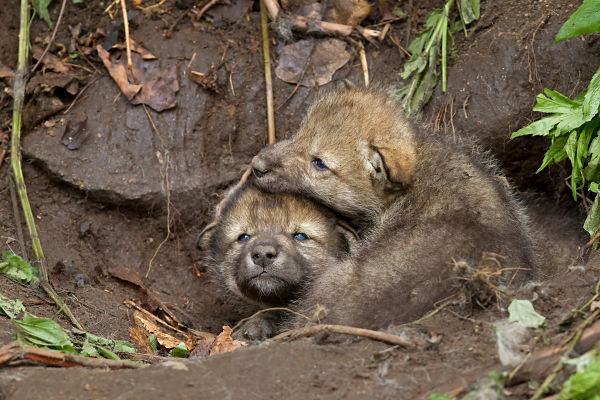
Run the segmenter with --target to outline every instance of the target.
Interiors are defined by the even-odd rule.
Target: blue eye
[[[295,240],[302,241],[308,240],[310,238],[304,233],[295,233],[293,236]]]
[[[313,159],[312,163],[315,169],[319,171],[324,171],[329,169],[325,163],[324,161],[319,158],[314,158],[316,159]]]
[[[251,236],[245,233],[238,236],[237,240],[241,242],[245,242],[251,239]]]

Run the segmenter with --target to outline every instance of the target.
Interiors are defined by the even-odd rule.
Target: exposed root
[[[272,340],[279,342],[291,341],[300,338],[313,336],[323,332],[343,334],[347,335],[363,337],[382,342],[407,348],[414,348],[415,344],[411,341],[405,338],[395,335],[377,331],[349,326],[339,325],[319,324],[287,331],[275,336]]]
[[[58,367],[72,367],[79,366],[91,368],[126,369],[141,368],[146,365],[128,360],[116,360],[87,357],[71,354],[66,354],[56,351],[42,349],[25,346],[18,342],[14,341],[0,348],[0,366],[21,362],[30,362],[38,365]]]
[[[507,295],[505,288],[506,284],[513,280],[515,275],[519,271],[524,271],[524,268],[504,268],[501,263],[507,258],[499,254],[484,252],[477,266],[472,266],[462,260],[461,261],[453,260],[453,271],[463,290],[464,300],[467,302],[471,301],[479,305],[480,307],[485,308],[495,303],[500,303]]]

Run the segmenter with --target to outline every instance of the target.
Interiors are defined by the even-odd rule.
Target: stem
[[[442,68],[442,91],[444,94],[447,90],[447,36],[449,16],[449,11],[451,4],[452,0],[445,5],[443,13],[442,32],[442,62],[441,60]]]
[[[44,255],[32,212],[22,171],[20,142],[22,123],[22,114],[25,92],[25,77],[27,68],[29,27],[29,7],[28,0],[21,0],[19,41],[17,69],[14,80],[13,95],[14,99],[13,106],[13,112],[11,146],[11,165],[13,174],[24,216],[29,232],[35,257],[39,263],[39,268],[41,285],[49,296],[78,329],[83,329],[64,302],[54,290],[50,284]]]
[[[270,54],[269,37],[267,13],[264,2],[264,0],[260,0],[261,27],[262,31],[263,51],[264,71],[266,86],[268,128],[268,144],[274,144],[276,141],[273,102],[273,95],[271,69]]]

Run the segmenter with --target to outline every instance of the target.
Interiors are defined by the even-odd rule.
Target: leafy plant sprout
[[[600,199],[598,195],[600,189],[600,68],[598,68],[586,89],[573,99],[558,92],[547,88],[537,96],[534,110],[548,115],[512,133],[511,138],[526,136],[547,136],[551,143],[537,172],[541,171],[551,164],[558,163],[568,158],[572,168],[570,179],[570,187],[575,201],[580,190],[585,190],[589,193],[595,193],[595,198],[583,226],[595,242],[600,236]],[[600,0],[584,0],[582,4],[569,18],[561,28],[555,38],[556,42],[591,33],[600,32]]]
[[[424,31],[411,42],[408,49],[411,56],[405,64],[400,76],[409,82],[396,93],[401,99],[406,113],[410,115],[415,114],[428,102],[432,95],[438,80],[438,63],[441,63],[442,87],[442,92],[447,92],[447,65],[448,41],[452,41],[452,34],[462,28],[466,36],[466,26],[479,18],[480,14],[480,0],[448,0],[442,9],[438,9],[431,12],[426,21]],[[458,18],[450,18],[455,5],[458,12]]]

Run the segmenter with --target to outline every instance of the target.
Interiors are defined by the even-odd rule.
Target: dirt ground
[[[225,324],[232,325],[247,313],[218,292],[207,278],[194,242],[224,188],[235,180],[250,160],[266,143],[266,119],[258,6],[250,1],[235,0],[214,9],[208,18],[193,24],[183,17],[168,40],[163,34],[195,1],[176,1],[167,6],[168,13],[149,15],[139,13],[133,18],[132,35],[159,58],[162,67],[177,66],[180,85],[176,108],[158,113],[150,110],[154,130],[143,107],[128,104],[94,52],[82,65],[79,88],[89,85],[70,110],[47,116],[43,95],[30,102],[25,119],[29,122],[23,143],[25,156],[24,173],[53,284],[88,331],[111,338],[128,339],[132,312],[122,301],[144,299],[139,289],[112,276],[116,267],[149,274],[146,284],[187,326],[217,334]],[[558,326],[564,315],[590,298],[600,274],[600,265],[595,257],[585,262],[576,256],[587,238],[580,227],[585,214],[564,193],[565,170],[559,165],[535,176],[546,143],[538,138],[508,142],[509,133],[536,117],[531,111],[536,93],[549,86],[570,94],[582,89],[600,62],[600,41],[595,37],[554,44],[552,38],[575,7],[569,0],[539,1],[514,0],[503,2],[482,1],[482,16],[467,36],[456,34],[456,50],[450,60],[448,94],[437,93],[422,117],[445,134],[472,136],[495,155],[511,180],[516,183],[554,260],[539,278],[516,296],[533,300],[537,310],[547,318],[547,328],[539,334],[538,347],[555,345],[569,333]],[[19,366],[0,369],[0,399],[93,399],[230,398],[417,399],[435,391],[450,391],[499,368],[493,322],[508,316],[506,310],[493,306],[485,309],[448,306],[419,324],[389,329],[398,333],[441,337],[439,343],[412,352],[373,341],[327,336],[281,344],[269,343],[198,361],[178,361],[137,370],[114,371],[73,368],[66,369]],[[319,89],[293,86],[277,79],[273,80],[278,137],[292,135]],[[390,40],[366,46],[372,82],[398,86],[404,55]],[[69,27],[81,22],[83,33],[110,26],[105,2],[88,0],[76,7],[69,0],[56,42],[67,44],[70,40]],[[0,165],[0,248],[22,253],[8,181],[9,162]],[[6,0],[0,12],[0,62],[14,69],[17,54],[18,0]],[[16,285],[0,276],[0,292],[11,298],[21,298],[30,312],[42,316],[54,316],[56,311],[41,291]],[[409,9],[409,19],[393,23],[391,31],[406,48],[407,34],[415,35],[431,8],[440,6],[443,1],[423,1]],[[68,150],[61,142],[61,126],[86,116],[89,135],[78,150]],[[216,65],[217,94],[199,87],[187,77],[189,69],[206,72]],[[362,72],[357,54],[333,78],[361,83]],[[10,102],[0,96],[0,142],[10,125]],[[0,345],[14,339],[14,329],[9,320],[0,318]],[[49,36],[48,26],[37,18],[32,24],[31,41]],[[527,384],[515,387],[511,398],[526,398]],[[68,104],[75,98],[59,89],[54,95]],[[276,38],[272,49],[276,64],[282,38]],[[55,21],[60,4],[57,0],[49,10]],[[70,326],[64,317],[56,316],[64,327]]]

